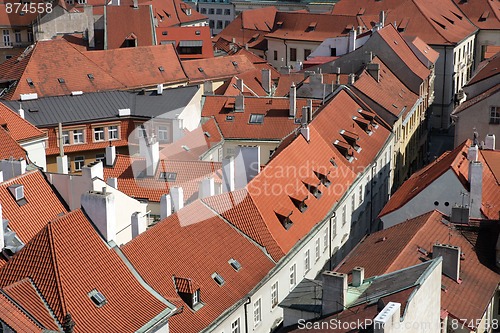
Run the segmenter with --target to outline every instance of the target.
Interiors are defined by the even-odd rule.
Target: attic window
[[[187,16],[189,16],[193,13],[192,12],[191,8],[185,8],[184,11]]]
[[[201,31],[200,30],[196,30],[195,33],[195,35],[201,35]]]
[[[226,117],[226,121],[234,121],[234,116],[227,115]]]
[[[282,208],[283,209],[279,209],[277,212],[275,211],[276,216],[280,222],[281,224],[285,229],[285,230],[289,230],[293,224],[293,223],[290,218],[291,214],[292,216],[292,211],[286,211],[286,209]]]
[[[252,124],[262,124],[264,119],[264,115],[262,114],[251,114],[250,116],[249,123]]]
[[[228,261],[228,262],[235,271],[239,271],[241,268],[242,267],[240,263],[236,260],[232,258]]]
[[[94,80],[94,75],[92,73],[88,73],[90,74],[87,74],[88,79],[90,80]]]
[[[276,24],[277,28],[281,28],[283,24],[283,22],[282,21],[278,21]]]
[[[331,158],[330,161],[331,164],[335,167],[337,167],[337,163],[335,162],[335,158]]]
[[[220,286],[224,285],[225,281],[221,275],[220,275],[216,272],[214,273],[213,273],[211,277],[213,278],[216,283]]]
[[[27,78],[26,80],[28,84],[31,88],[34,88],[34,84],[32,80],[33,79]]]
[[[165,71],[163,66],[159,66],[158,68],[160,72],[164,72]]]
[[[372,126],[370,122],[368,120],[355,116],[352,118],[368,135],[372,135],[373,131],[372,130]]]
[[[439,22],[434,19],[432,19],[434,22],[435,23],[441,27],[441,28],[446,30],[446,26],[442,23]]]
[[[355,133],[349,131],[341,130],[340,133],[343,137],[351,146],[354,149],[358,152],[362,151],[361,150],[361,148],[357,143],[358,139],[359,141],[359,136]]]
[[[198,71],[203,73],[204,71],[202,67],[198,67]]]
[[[65,82],[64,78],[58,78],[58,82],[62,84],[62,83],[66,83]]]
[[[24,193],[24,186],[20,184],[14,184],[8,187],[8,188],[11,194],[19,206],[22,206],[27,203]]]
[[[308,27],[307,26],[306,32],[314,31],[317,25],[317,22],[311,22]]]
[[[421,247],[419,247],[417,248],[418,252],[419,252],[424,255],[427,256],[429,255],[429,252],[425,249]]]
[[[40,111],[36,108],[29,108],[28,111],[34,113],[32,112],[37,112]]]
[[[348,144],[344,142],[338,141],[340,140],[335,140],[333,143],[334,146],[338,149],[340,153],[342,153],[345,158],[350,162],[352,162],[354,158],[354,155],[352,147]]]
[[[92,290],[92,291],[88,293],[88,295],[95,305],[100,308],[100,307],[104,306],[107,302],[107,301],[103,294],[95,289]]]
[[[236,67],[238,66],[238,63],[236,61],[232,61],[233,66]]]
[[[443,15],[441,15],[442,17],[452,24],[454,24],[454,21],[447,17]]]
[[[162,35],[164,36],[168,35],[168,31],[162,31]]]
[[[321,197],[322,193],[319,189],[319,187],[321,183],[319,180],[316,182],[312,180],[307,180],[303,181],[304,184],[308,190],[314,197],[318,199]]]
[[[182,148],[186,151],[190,151],[190,148],[188,146],[184,145],[182,145]]]
[[[328,173],[326,175],[322,173],[314,171],[314,173],[316,176],[320,181],[323,186],[328,187],[331,185],[331,181],[329,180],[328,176],[330,173],[330,171],[328,171]]]
[[[211,136],[211,134],[209,132],[205,131],[204,134],[206,137],[210,138]]]
[[[165,180],[174,182],[176,181],[177,173],[171,172],[160,172],[160,178]]]
[[[305,202],[308,198],[307,194],[306,196],[301,198],[290,196],[290,198],[292,202],[298,210],[302,213],[306,211],[308,207],[306,203]]]
[[[486,21],[487,19],[490,15],[490,11],[484,11],[481,16],[480,15],[479,21]]]

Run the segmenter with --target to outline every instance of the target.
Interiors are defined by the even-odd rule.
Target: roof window
[[[352,148],[348,143],[337,140],[336,139],[333,143],[333,144],[346,159],[350,162],[352,162],[354,158],[354,152]]]
[[[238,66],[238,63],[236,61],[232,61],[233,66],[236,67]]]
[[[226,121],[234,121],[234,116],[228,115],[226,117]]]
[[[211,277],[213,278],[216,283],[220,286],[224,285],[225,281],[221,275],[220,275],[216,272],[214,273],[213,273]]]
[[[94,80],[94,75],[92,73],[88,73],[90,74],[87,74],[88,79],[90,80]]]
[[[20,207],[21,206],[27,203],[24,192],[24,186],[20,184],[14,184],[8,187],[8,188],[11,194]]]
[[[101,307],[105,305],[107,302],[106,298],[105,297],[102,293],[95,289],[92,290],[92,291],[87,294],[97,307]]]
[[[204,71],[205,70],[201,67],[198,67],[198,71],[203,73]]]
[[[262,124],[264,119],[264,115],[262,114],[251,114],[250,116],[249,123],[252,124]]]
[[[159,66],[158,68],[160,72],[164,72],[165,70],[163,66]]]
[[[174,182],[176,181],[177,173],[173,172],[160,172],[160,178],[165,180]]]
[[[290,229],[293,224],[293,223],[290,218],[291,214],[292,216],[292,210],[288,211],[288,210],[281,206],[279,206],[277,210],[275,212],[276,216],[280,222],[281,224],[285,229],[286,230]]]
[[[27,78],[26,80],[29,86],[32,88],[34,87],[34,84],[31,78]]]
[[[196,30],[195,33],[195,35],[201,35],[201,31],[200,30]]]
[[[62,84],[63,83],[65,83],[65,79],[63,78],[58,78],[58,82]]]
[[[228,262],[235,271],[239,271],[241,268],[242,267],[240,263],[236,260],[232,258],[228,261]]]

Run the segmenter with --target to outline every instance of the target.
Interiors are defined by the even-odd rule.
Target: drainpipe
[[[251,303],[251,299],[252,298],[248,297],[246,302],[244,304],[245,321],[245,332],[249,332],[248,325],[248,313],[247,306]]]
[[[373,192],[374,174],[374,170],[376,170],[377,165],[377,161],[375,161],[374,164],[371,169],[370,191],[370,224],[369,229],[370,235],[373,231]]]

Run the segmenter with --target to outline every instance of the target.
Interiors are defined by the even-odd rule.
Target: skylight
[[[228,261],[228,262],[235,271],[239,271],[241,268],[242,267],[240,263],[236,260],[232,258]]]
[[[220,286],[224,285],[225,281],[221,275],[220,275],[216,272],[214,273],[213,273],[211,277],[213,278],[216,283]]]
[[[107,302],[106,298],[105,297],[102,293],[95,289],[92,290],[92,291],[87,294],[97,307],[101,307],[105,305]]]
[[[164,67],[163,66],[159,66],[158,68],[160,72],[164,72]]]
[[[177,173],[173,172],[160,172],[160,178],[168,181],[172,181],[172,182],[176,181]]]
[[[34,84],[31,78],[27,78],[26,80],[28,84],[30,87],[34,87]]]
[[[232,116],[228,115],[227,117],[226,115],[226,121],[234,121],[234,116]]]
[[[94,80],[94,75],[92,73],[88,73],[90,74],[87,74],[87,76],[90,80]]]
[[[65,79],[63,78],[58,78],[58,82],[61,83],[65,83]]]
[[[251,114],[250,116],[249,123],[252,124],[262,124],[264,119],[264,115],[262,114]]]

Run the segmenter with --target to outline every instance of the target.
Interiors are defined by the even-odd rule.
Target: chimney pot
[[[348,83],[349,85],[353,85],[355,82],[355,75],[356,74],[352,73],[350,75],[349,73],[348,79]]]
[[[337,76],[336,74],[336,84],[339,85],[340,85],[340,81],[341,71],[340,67],[337,67],[336,72]]]

